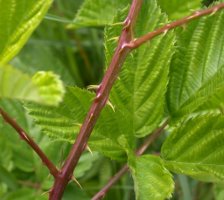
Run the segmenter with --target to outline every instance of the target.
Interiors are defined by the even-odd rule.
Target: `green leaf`
[[[131,122],[130,125],[131,132],[125,134],[134,135],[138,137],[142,137],[148,134],[157,127],[164,115],[164,105],[166,88],[168,80],[168,74],[170,61],[173,53],[174,39],[173,31],[169,33],[158,37],[140,47],[128,56],[119,75],[119,77],[114,86],[111,93],[110,99],[115,108],[115,111],[120,111],[126,117],[126,121]],[[144,1],[136,26],[135,35],[139,36],[151,31],[160,26],[161,23],[167,23],[167,18],[161,12],[155,1]],[[117,43],[114,39],[120,34],[121,26],[113,26],[107,28],[105,33],[106,43],[106,60],[108,65],[114,50]],[[120,21],[119,17],[123,17],[127,14],[119,13],[118,17],[114,20]]]
[[[195,10],[199,9],[201,6],[201,0],[195,0],[191,1],[187,0],[169,0],[171,1],[163,0],[158,0],[159,4],[164,11],[168,14],[170,20],[171,19],[177,19],[183,17],[184,17],[190,14]]]
[[[148,155],[144,155],[140,157],[131,158],[129,162],[129,166],[131,170],[132,175],[134,179],[135,188],[136,200],[147,200],[151,199],[156,200],[163,200],[167,198],[170,198],[174,189],[174,184],[171,173],[164,167],[164,164],[161,158],[154,156]]]
[[[209,114],[197,116],[186,120],[180,123],[175,127],[174,127],[172,132],[165,141],[162,147],[162,157],[164,158],[167,168],[177,173],[185,174],[193,177],[200,180],[207,181],[223,181],[224,177],[224,156],[223,158],[224,150],[224,115],[216,113],[218,114]]]
[[[210,17],[201,18],[200,20],[192,22],[187,28],[183,30],[179,37],[178,44],[178,51],[171,65],[170,80],[168,91],[168,106],[172,116],[178,118],[190,113],[195,112],[221,108],[222,108],[224,92],[223,81],[224,59],[224,31],[223,27],[224,21],[224,12],[220,12]]]
[[[8,0],[6,1],[0,1],[0,11],[1,9],[0,17],[1,21],[0,22],[0,64],[5,64],[9,62],[18,52],[23,46],[29,37],[40,22],[51,4],[52,0],[28,0],[30,1],[24,0],[17,1],[15,0]]]
[[[35,120],[38,125],[40,125],[44,133],[51,137],[56,139],[73,143],[75,137],[78,133],[85,116],[87,113],[90,106],[91,102],[94,98],[94,94],[86,90],[83,90],[77,87],[67,87],[66,93],[62,103],[57,107],[53,107],[31,103],[26,103],[25,107],[26,107],[29,113]],[[92,150],[96,150],[114,159],[123,159],[121,155],[124,154],[124,151],[118,142],[118,137],[123,133],[120,127],[122,122],[121,120],[122,113],[118,112],[114,112],[109,106],[106,106],[101,115],[88,144]],[[128,122],[121,127],[127,127],[126,130],[128,130],[129,123]],[[132,139],[130,137],[129,141]]]
[[[117,10],[126,6],[130,3],[128,0],[114,0],[109,2],[108,4],[108,0],[85,0],[83,4],[77,14],[74,20],[73,24],[71,24],[71,27],[77,28],[91,26],[104,26],[112,23],[113,19],[117,12]]]
[[[0,98],[7,98],[25,100],[33,101],[38,102],[45,104],[52,105],[56,105],[62,100],[64,93],[64,88],[62,83],[58,76],[50,72],[45,72],[41,71],[36,73],[33,77],[23,73],[16,69],[10,66],[0,67],[0,83],[1,81],[0,90]]]

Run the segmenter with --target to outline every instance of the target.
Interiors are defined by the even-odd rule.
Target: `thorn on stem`
[[[214,8],[212,12],[209,16],[213,16],[219,9],[217,8],[218,7]]]
[[[123,29],[130,29],[131,25],[131,21],[128,16],[123,23],[124,26]]]
[[[119,36],[115,37],[113,37],[107,40],[108,41],[113,41],[118,42],[119,38]]]
[[[125,23],[123,22],[118,22],[111,24],[111,26],[123,25]]]
[[[21,139],[25,140],[30,141],[30,140],[24,132],[22,130],[21,135],[22,133],[21,138]]]
[[[93,153],[89,146],[87,144],[86,149],[86,150],[90,152],[91,155],[93,155]]]
[[[88,87],[87,85],[87,90],[91,90],[96,92],[100,86],[98,85],[89,85]]]
[[[89,123],[91,121],[93,117],[93,113],[91,113],[88,121]]]
[[[107,102],[107,104],[115,113],[115,108],[110,101],[109,99]]]
[[[80,187],[80,189],[83,189],[81,185],[75,177],[73,176],[71,179],[74,183]]]
[[[81,129],[82,124],[80,123],[74,123],[74,125],[80,127]]]
[[[163,36],[165,36],[167,33],[169,29],[167,27],[163,32]]]
[[[187,17],[187,20],[190,20],[194,18],[195,16],[196,15],[191,15]]]
[[[43,196],[47,194],[51,193],[52,189],[52,188],[42,193],[41,196]]]

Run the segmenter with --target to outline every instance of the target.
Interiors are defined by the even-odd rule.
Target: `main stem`
[[[142,0],[133,0],[130,8],[129,13],[124,23],[124,26],[121,35],[119,39],[118,44],[111,62],[107,71],[104,77],[96,94],[96,98],[95,98],[87,115],[73,146],[66,161],[57,177],[56,176],[52,191],[51,189],[49,200],[57,200],[61,199],[66,186],[71,179],[74,170],[77,164],[79,159],[87,144],[88,139],[103,108],[108,100],[109,94],[112,87],[117,77],[121,67],[127,55],[131,49],[125,45],[133,39],[132,37],[133,27],[134,25],[142,4]]]

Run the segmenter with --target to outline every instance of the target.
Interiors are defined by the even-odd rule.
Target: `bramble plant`
[[[34,199],[66,200],[75,199],[125,199],[150,200],[179,199],[224,199],[224,114],[224,10],[224,1],[196,0],[192,1],[160,0],[89,0],[73,2],[67,2],[47,0],[21,0],[0,1],[0,115],[0,151],[0,198],[5,200]],[[108,190],[123,177],[120,190],[112,193]],[[105,65],[102,54],[102,26],[104,30],[104,49]],[[100,65],[105,66],[105,74],[101,80],[101,69]],[[123,164],[123,167],[112,177],[112,172]],[[77,9],[82,4],[73,20],[69,20]],[[19,140],[12,131],[16,131],[24,143]],[[123,176],[129,171],[133,179],[133,183],[129,176]],[[91,34],[92,42],[88,40],[87,34]],[[134,196],[131,190],[134,186]],[[87,189],[94,186],[98,188]],[[38,26],[43,19],[42,25]],[[50,12],[46,14],[50,7]]]

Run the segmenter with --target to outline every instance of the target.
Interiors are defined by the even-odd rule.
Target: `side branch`
[[[18,125],[16,121],[11,118],[7,113],[0,108],[0,113],[5,121],[6,122],[12,126],[10,127],[13,127],[19,135],[21,139],[25,141],[36,153],[39,156],[43,163],[49,170],[51,174],[55,177],[56,177],[59,172],[58,170],[52,162],[51,162],[40,148],[28,134]]]
[[[119,180],[129,169],[127,164],[126,164],[115,174],[101,190],[97,193],[94,196],[91,200],[101,200],[106,194],[109,190],[115,183],[119,181]],[[139,156],[143,154],[146,150],[161,134],[167,125],[168,124],[168,120],[166,120],[162,125],[151,134],[148,137],[140,148],[136,151],[136,155]]]
[[[126,45],[128,47],[132,49],[136,49],[137,48],[141,45],[157,36],[162,34],[166,34],[169,31],[177,27],[182,26],[190,22],[191,21],[196,19],[207,15],[214,14],[222,9],[224,9],[224,3],[220,3],[220,4],[214,6],[210,8],[194,12],[192,15],[188,16],[173,22],[167,24],[162,27],[155,30],[131,41],[131,42]]]

